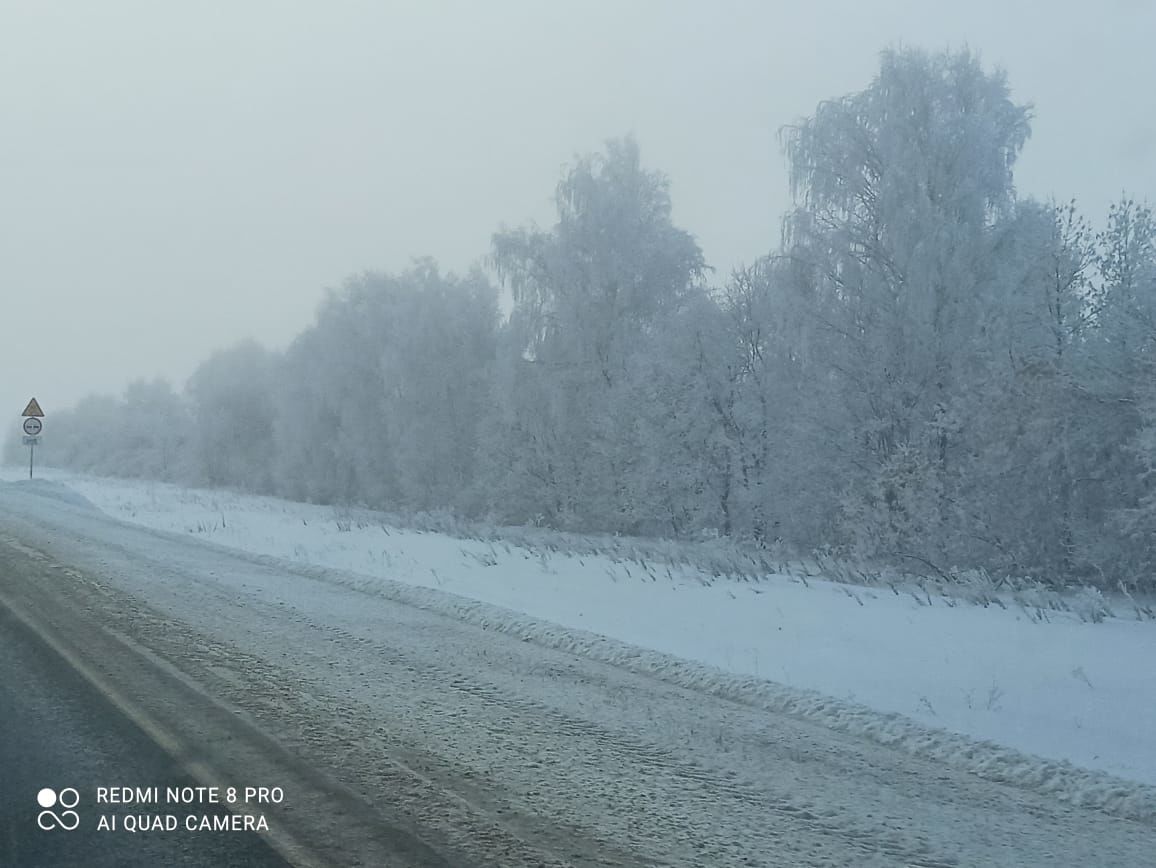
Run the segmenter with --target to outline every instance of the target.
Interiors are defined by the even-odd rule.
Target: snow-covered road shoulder
[[[47,475],[114,517],[294,564],[329,582],[451,615],[465,621],[767,710],[785,713],[1080,805],[1136,819],[1156,820],[1156,667],[1137,663],[1156,660],[1156,624],[1119,618],[1092,625],[1060,612],[1042,624],[1023,611],[924,602],[883,591],[773,575],[758,583],[725,581],[681,567],[646,570],[608,556],[540,552],[438,534],[342,521],[332,509],[271,499],[52,473]]]

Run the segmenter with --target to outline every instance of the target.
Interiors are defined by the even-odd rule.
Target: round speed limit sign
[[[42,423],[40,419],[35,417],[29,417],[24,420],[23,425],[23,429],[26,435],[31,436],[35,436],[40,434],[42,430]]]

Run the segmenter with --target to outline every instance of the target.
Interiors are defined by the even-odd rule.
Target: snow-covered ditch
[[[598,546],[585,546],[580,554],[401,528],[324,507],[153,483],[93,478],[48,469],[37,474],[65,485],[110,515],[156,529],[193,535],[246,552],[291,560],[325,573],[328,579],[420,606],[439,609],[475,623],[773,710],[779,710],[970,769],[986,777],[1027,785],[1075,803],[1104,807],[1126,816],[1156,816],[1156,622],[1136,620],[1127,612],[1099,623],[1086,623],[1073,613],[1052,611],[1044,622],[1022,607],[988,608],[864,587],[770,573],[758,582],[721,579],[693,568],[592,553]],[[1137,788],[1089,769],[1148,785]],[[8,467],[1,478],[17,480],[20,470]]]

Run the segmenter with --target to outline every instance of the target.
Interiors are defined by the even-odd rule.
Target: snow
[[[758,582],[723,580],[690,569],[597,556],[549,552],[341,518],[332,508],[154,483],[103,479],[44,469],[34,492],[76,504],[85,502],[121,520],[315,568],[340,584],[454,615],[466,621],[760,707],[783,711],[968,769],[989,778],[1017,782],[1075,803],[1108,808],[1128,816],[1156,817],[1156,657],[1156,624],[1119,616],[1094,625],[1057,611],[1042,623],[1020,608],[989,608],[895,595],[890,591],[773,574]],[[0,478],[17,481],[21,469],[8,467]]]

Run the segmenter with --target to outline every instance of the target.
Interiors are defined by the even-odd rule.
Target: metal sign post
[[[34,396],[28,404],[22,414],[24,421],[22,425],[25,435],[22,442],[30,447],[29,479],[33,479],[33,471],[35,447],[39,441],[39,436],[43,429],[42,421],[44,414]]]
[[[32,479],[35,446],[39,443],[39,436],[26,436],[22,438],[24,444],[30,447],[29,479]]]

